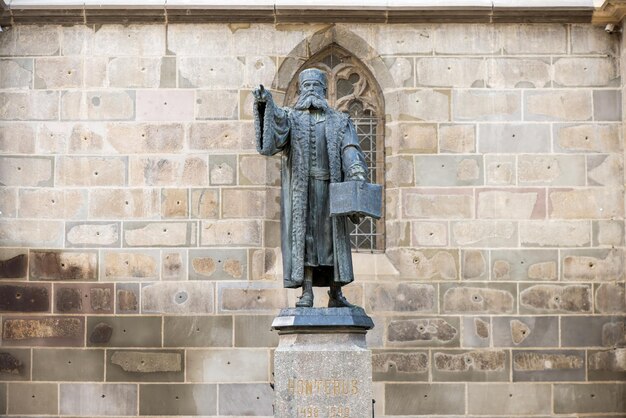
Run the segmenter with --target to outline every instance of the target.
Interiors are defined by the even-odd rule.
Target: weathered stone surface
[[[499,52],[502,46],[502,40],[499,31],[493,27],[480,25],[464,24],[441,27],[436,27],[434,31],[434,47],[436,53],[449,54],[491,54]]]
[[[592,119],[592,111],[591,96],[589,91],[577,90],[556,90],[548,92],[542,91],[530,91],[525,95],[524,102],[524,111],[525,119],[532,121],[538,120],[573,121],[584,121]]]
[[[139,313],[139,294],[140,296],[139,284],[133,283],[118,283],[116,286],[116,313],[120,314],[129,313]]]
[[[493,155],[487,154],[485,157],[485,169],[486,185],[512,185],[516,184],[517,177],[516,166],[516,160],[515,156],[499,155]]]
[[[237,155],[209,155],[209,181],[211,185],[231,185],[235,184],[237,175]]]
[[[159,193],[158,189],[127,189],[107,188],[105,189],[95,189],[89,190],[89,217],[99,219],[109,219],[113,218],[122,219],[131,219],[154,218],[158,216],[159,212]]]
[[[153,316],[144,316],[140,317],[132,316],[119,316],[115,317],[95,316],[89,316],[87,319],[87,333],[88,335],[87,346],[130,347],[161,347],[161,334],[162,318]]]
[[[107,350],[107,381],[123,381],[158,382],[162,381],[169,382],[179,382],[184,380],[184,355],[183,351],[141,351],[119,350]]]
[[[504,383],[491,383],[487,384],[468,384],[468,410],[470,414],[483,415],[497,415],[508,416],[520,414],[534,415],[547,414],[551,413],[552,404],[550,386],[545,384],[527,383],[506,384]]]
[[[487,266],[488,255],[486,251],[472,250],[463,250],[461,253],[461,269],[462,273],[461,275],[462,279],[471,280],[488,280],[489,274],[489,270]]]
[[[593,124],[554,124],[554,141],[555,151],[560,152],[619,152],[623,147],[620,141],[620,136],[618,126],[614,124],[604,124],[597,123]]]
[[[604,347],[623,346],[626,342],[626,317],[620,316],[564,316],[561,320],[561,346],[566,347]],[[585,333],[580,331],[585,329]]]
[[[491,251],[492,275],[492,280],[511,280],[518,281],[557,280],[558,262],[558,254],[556,250],[519,250],[515,251],[503,250]]]
[[[387,128],[386,136],[387,140],[387,152],[389,155],[400,154],[410,154],[437,153],[437,127],[433,124],[400,123],[398,124],[390,124]]]
[[[613,54],[618,46],[617,40],[608,33],[601,27],[593,26],[582,24],[575,24],[570,27],[571,35],[571,42],[572,52],[575,54]]]
[[[449,351],[440,351],[438,350],[433,352],[433,380],[438,381],[508,381],[509,377],[509,358],[508,351],[501,350]]]
[[[161,58],[139,57],[117,57],[111,59],[108,64],[108,79],[110,87],[133,88],[144,88],[175,87],[176,82],[175,77],[175,58],[169,57]]]
[[[233,320],[232,316],[222,315],[217,316],[164,316],[164,332],[163,345],[166,347],[232,347],[233,343]]]
[[[411,233],[410,238],[410,243],[415,246],[420,247],[446,246],[448,242],[448,228],[446,222],[410,222],[410,229]],[[399,234],[403,238],[397,241],[397,246],[405,246],[409,244],[403,234]],[[395,245],[391,245],[388,239],[387,243],[388,247],[392,247]],[[387,224],[387,231],[389,231],[389,221]],[[409,225],[406,223],[400,223],[403,225]],[[408,228],[406,228],[406,232],[408,233]]]
[[[584,186],[586,183],[584,167],[585,165],[583,156],[546,156],[522,155],[518,157],[518,169],[519,183],[526,185],[537,185]]]
[[[622,117],[622,96],[620,90],[593,90],[594,120],[601,121],[620,121]]]
[[[474,201],[474,197],[470,190],[462,189],[432,189],[411,189],[402,191],[403,213],[404,217],[409,218],[423,218],[448,219],[471,218],[473,214]]]
[[[464,413],[466,400],[465,397],[465,384],[459,384],[407,383],[388,383],[385,387],[385,413],[390,416],[397,415],[413,415],[450,414],[455,415]]]
[[[4,92],[0,93],[0,120],[57,120],[59,113],[58,101],[59,93],[52,91],[31,91],[29,92]]]
[[[262,234],[262,223],[257,220],[221,220],[216,221],[203,221],[201,227],[200,246],[241,246],[252,247],[261,246]]]
[[[612,58],[598,57],[570,57],[555,59],[554,66],[554,77],[555,85],[564,87],[597,86],[601,87],[615,85],[619,83],[619,73],[615,62]]]
[[[67,280],[92,281],[97,280],[97,253],[93,251],[80,252],[72,251],[31,250],[30,255],[30,263],[29,274],[31,280]]]
[[[410,248],[399,248],[397,249],[390,249],[387,254],[393,265],[399,272],[401,277],[409,277],[413,279],[430,280],[453,280],[459,278],[459,260],[458,251],[450,250],[427,249],[420,251]]]
[[[453,121],[516,121],[521,120],[521,96],[519,92],[512,91],[455,90],[453,96]]]
[[[30,415],[39,414],[45,415],[58,413],[58,400],[59,394],[58,385],[54,383],[29,383],[15,382],[9,384],[8,409],[8,414]]]
[[[566,53],[567,47],[567,29],[565,25],[547,24],[515,24],[517,25],[503,25],[501,33],[504,51],[509,54],[545,54]]]
[[[622,251],[617,249],[611,250],[572,250],[561,254],[563,261],[562,276],[564,280],[583,281],[611,281],[619,279],[623,276],[624,266],[624,255]]]
[[[153,280],[158,279],[159,272],[158,268],[159,262],[159,254],[155,251],[105,251],[102,257],[102,261],[101,275],[107,280]]]
[[[554,404],[554,412],[558,414],[577,413],[622,413],[626,407],[626,384],[622,383],[598,383],[585,385],[577,384],[555,384],[553,388]]]
[[[416,64],[417,84],[422,86],[441,87],[453,87],[457,88],[472,87],[484,87],[485,83],[485,62],[483,59],[467,58],[450,58],[439,57],[435,58],[424,58],[418,59]]]
[[[418,351],[391,351],[377,350],[372,353],[372,375],[373,381],[428,381],[429,360],[428,352]]]
[[[196,90],[196,99],[195,114],[197,120],[236,120],[239,112],[238,103],[239,105],[239,96],[237,90]],[[214,106],[218,102],[220,106]]]
[[[114,415],[129,415],[136,414],[137,410],[137,385],[130,384],[74,383],[60,385],[60,414],[64,415],[85,416],[98,416],[107,414]]]
[[[367,310],[373,312],[436,312],[436,289],[431,285],[404,283],[398,283],[396,284],[384,284],[366,285],[365,289],[366,305]]]
[[[491,288],[481,287],[461,286],[450,284],[442,284],[440,287],[441,294],[442,312],[449,313],[494,313],[499,314],[515,312],[515,287],[506,284],[502,285],[491,285]]]
[[[29,349],[11,348],[3,347],[0,353],[0,378],[4,381],[17,381],[30,380],[31,376],[31,350]]]
[[[128,25],[116,24],[104,25],[93,33],[93,50],[95,54],[107,56],[162,56],[165,52],[165,44],[166,28],[161,25],[150,25],[132,24]]]
[[[74,248],[93,247],[120,247],[120,223],[116,222],[111,223],[105,222],[66,222],[66,247]]]
[[[626,348],[614,348],[610,350],[588,350],[588,374],[589,380],[623,380],[626,375]]]
[[[57,170],[57,180],[60,186],[122,186],[126,185],[127,157],[74,157],[66,156],[59,158]]]
[[[551,74],[550,61],[546,59],[516,58],[496,58],[487,60],[485,65],[487,73],[487,81],[486,86],[492,88],[541,88],[550,86]]]
[[[252,189],[234,189],[226,188],[222,190],[222,217],[227,218],[253,218],[278,219],[280,210],[279,207],[279,190],[271,189],[266,190]]]
[[[617,217],[624,211],[623,189],[619,188],[586,188],[588,189],[564,190],[555,189],[549,192],[550,218],[557,219],[607,219]]]
[[[194,280],[239,280],[247,278],[247,251],[238,249],[226,250],[219,249],[212,250],[189,250],[189,279]]]
[[[440,318],[389,318],[387,321],[387,331],[386,338],[388,346],[404,346],[408,347],[431,346],[459,346],[460,324],[458,317],[444,317]]]
[[[246,185],[259,185],[278,186],[280,183],[280,160],[276,158],[268,158],[264,156],[256,155],[243,155],[239,154],[239,176],[238,178],[239,184]]]
[[[495,124],[479,124],[478,131],[478,150],[482,153],[546,153],[550,152],[550,130],[549,126],[544,124],[524,123],[509,123],[505,124],[497,123]]]
[[[21,89],[27,89],[32,86],[33,74],[33,60],[29,59],[5,59],[0,61],[0,88],[5,89],[10,89],[14,88]]]
[[[269,361],[269,352],[264,349],[251,349],[243,350],[221,349],[212,349],[208,350],[191,350],[187,352],[186,365],[187,363],[187,380],[191,382],[238,382],[265,381],[269,378],[268,373],[267,365]]]
[[[521,222],[519,225],[520,235],[520,242],[522,246],[531,247],[579,247],[588,246],[590,242],[590,224],[586,221],[538,221]]]
[[[401,247],[410,245],[410,233],[411,227],[409,223],[405,221],[393,222],[385,222],[385,243],[387,247]],[[433,238],[432,241],[436,241]]]
[[[503,316],[501,317],[493,317],[492,323],[493,337],[493,343],[495,347],[555,347],[559,346],[559,333],[558,317],[554,316],[542,316],[530,317],[526,316],[510,317]]]
[[[622,183],[619,179],[623,176],[623,159],[620,155],[613,154],[609,155],[591,155],[587,157],[588,185],[601,186],[618,187],[622,185]]]
[[[233,122],[212,122],[210,123],[194,123],[190,125],[189,132],[189,148],[192,150],[218,152],[231,152],[241,150],[242,146],[242,137],[244,124]]]
[[[234,343],[235,347],[276,347],[278,343],[278,336],[276,332],[271,332],[271,327],[274,317],[273,315],[234,315]]]
[[[55,313],[113,313],[114,288],[112,284],[73,284],[70,286],[60,284],[55,286]]]
[[[191,186],[204,186],[208,185],[208,165],[206,156],[172,156],[170,157],[132,157],[130,164],[130,176],[129,184],[132,186],[168,186],[172,187]]]
[[[453,241],[456,245],[472,247],[481,247],[485,246],[498,247],[508,247],[517,245],[517,224],[507,221],[463,221],[461,222],[453,222],[451,226]]]
[[[0,220],[0,245],[7,247],[41,247],[58,248],[62,246],[63,236],[63,223],[60,221],[38,220]]]
[[[412,87],[414,86],[414,63],[412,58],[396,57],[383,58],[383,62],[388,69],[394,81],[397,86]]]
[[[165,218],[188,218],[189,214],[188,203],[188,189],[162,189],[161,194],[161,216]]]
[[[469,153],[475,152],[476,148],[476,128],[474,125],[462,124],[457,124],[451,125],[439,124],[439,148],[440,152]]]
[[[61,120],[83,120],[87,121],[96,120],[131,120],[135,118],[135,104],[136,100],[134,91],[96,91],[84,91],[66,91],[61,97]]]
[[[585,352],[579,351],[531,350],[533,351],[527,351],[513,351],[513,381],[579,381],[585,379]]]
[[[51,286],[46,284],[28,283],[12,284],[9,283],[5,284],[0,284],[0,312],[50,312]]]
[[[104,378],[104,350],[92,349],[33,349],[33,380],[40,381],[102,381]]]
[[[28,265],[28,249],[21,250],[19,249],[14,249],[0,248],[0,279],[22,279],[27,277]]]
[[[42,188],[43,189],[21,189],[19,192],[19,216],[25,218],[37,218],[44,219],[48,218],[69,219],[75,219],[84,216],[87,204],[87,195],[86,191],[80,190],[62,190]]]
[[[219,189],[215,188],[211,189],[191,189],[191,214],[192,218],[211,219],[218,217],[220,204],[219,203]]]
[[[424,90],[395,92],[385,98],[385,102],[390,104],[386,110],[391,117],[389,121],[412,121],[445,122],[450,121],[450,105],[451,99],[449,90],[437,90],[428,89]]]
[[[274,313],[278,309],[288,306],[286,289],[267,287],[244,285],[236,283],[229,284],[224,283],[218,285],[218,312],[223,313],[235,312],[246,313]]]
[[[124,227],[124,234],[123,245],[130,247],[161,247],[184,246],[195,245],[196,233],[196,222],[125,222]]]
[[[204,314],[213,313],[214,288],[213,283],[196,281],[194,282],[186,282],[178,281],[176,282],[162,282],[147,284],[143,285],[141,295],[142,313],[150,313],[173,314],[179,313],[190,314]]]
[[[273,404],[274,394],[272,388],[267,383],[241,383],[237,384],[219,384],[219,414],[226,416],[259,414],[268,415],[272,415],[274,409]]]
[[[625,283],[603,283],[595,285],[595,311],[598,313],[626,313],[626,298]]]
[[[174,153],[181,152],[183,147],[184,131],[184,126],[179,123],[164,123],[160,124],[152,123],[109,123],[107,126],[106,137],[107,141],[118,153],[125,154],[160,153]]]
[[[59,27],[54,25],[43,26],[35,25],[19,25],[6,32],[0,43],[0,55],[5,56],[20,55],[35,56],[56,55],[60,49],[59,42]]]
[[[15,188],[5,188],[0,185],[0,217],[9,218],[13,218],[17,216],[18,199],[17,195],[19,191]]]
[[[483,173],[482,158],[471,155],[465,155],[461,156],[415,156],[415,184],[418,186],[460,186],[479,185],[483,184]]]
[[[53,186],[54,179],[53,164],[54,160],[49,157],[0,157],[0,185],[5,186],[38,187],[46,187]]]
[[[185,88],[191,87],[198,88],[208,87],[218,89],[225,89],[238,88],[243,84],[244,70],[245,66],[244,62],[236,57],[225,56],[217,57],[183,57],[178,61],[179,67],[179,86]]]
[[[83,78],[83,69],[81,57],[48,57],[46,58],[39,58],[35,59],[34,85],[35,89],[68,89],[81,87]]]
[[[159,415],[163,414],[174,415],[185,415],[190,416],[195,415],[208,416],[217,414],[217,385],[213,384],[149,384],[145,385],[140,385],[139,413],[143,415]]]
[[[187,252],[184,250],[174,251],[162,251],[161,276],[162,280],[185,280],[188,278],[186,264],[187,266]]]
[[[5,154],[33,154],[35,151],[36,140],[35,130],[36,132],[36,127],[29,124],[13,123],[4,123],[0,128],[0,153]]]
[[[463,323],[462,334],[462,347],[489,347],[491,339],[491,321],[489,317],[474,317],[466,316],[462,318]]]
[[[35,318],[25,317],[15,318],[6,316],[2,318],[3,324],[3,345],[56,346],[82,346],[84,339],[84,318],[80,317],[39,317]]]
[[[545,193],[543,189],[511,189],[503,190],[483,189],[477,192],[477,202],[476,215],[478,218],[491,219],[530,219],[545,218],[546,211],[545,206]]]
[[[568,313],[590,313],[592,309],[592,291],[590,286],[586,285],[565,285],[567,286],[542,284],[538,285],[520,286],[520,313],[524,314],[529,313],[551,313],[555,312]]]
[[[194,96],[192,91],[160,89],[158,90],[137,90],[136,95],[136,119],[139,121],[192,121],[194,117]]]

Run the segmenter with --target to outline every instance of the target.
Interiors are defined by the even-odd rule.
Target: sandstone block
[[[114,317],[110,316],[87,316],[87,346],[128,347],[161,347],[161,329],[162,317],[150,316],[118,316]],[[106,328],[107,332],[103,332]]]
[[[12,28],[2,38],[0,42],[0,56],[13,56],[17,55],[34,56],[39,56],[54,55],[58,54],[60,47],[59,27],[54,25],[20,25]]]
[[[550,386],[546,384],[526,383],[490,383],[486,384],[468,384],[468,409],[470,414],[483,415],[502,415],[506,416],[514,414],[524,414],[533,415],[550,414],[552,406]]]
[[[417,84],[422,86],[466,88],[473,87],[484,87],[485,83],[485,61],[482,59],[464,58],[424,58],[418,59],[416,64]]]
[[[0,284],[0,312],[50,312],[51,288],[50,284],[24,283],[17,284],[11,283],[4,284]]]
[[[161,216],[164,218],[188,218],[189,214],[188,203],[188,189],[162,189],[161,194]]]
[[[25,218],[36,218],[43,219],[47,218],[68,219],[74,219],[85,216],[87,203],[87,193],[85,190],[69,189],[65,190],[53,189],[45,189],[21,189],[19,196],[19,216]]]
[[[97,56],[86,56],[84,59],[84,87],[89,88],[103,88],[108,87],[108,69],[109,57]]]
[[[373,381],[428,381],[429,360],[429,356],[427,352],[421,351],[401,351],[377,350],[372,353],[372,373]]]
[[[466,24],[460,24],[453,27],[436,27],[434,35],[434,45],[435,53],[448,54],[491,54],[498,53],[502,47],[502,40],[500,32],[496,27]]]
[[[428,25],[417,25],[412,24],[408,25],[399,25],[391,27],[381,26],[376,28],[378,31],[377,36],[372,36],[372,46],[382,55],[422,54],[432,52],[434,39],[433,27]]]
[[[287,295],[286,289],[262,286],[257,284],[253,285],[249,284],[229,283],[218,284],[218,313],[230,313],[234,312],[241,313],[275,313],[279,309],[288,306]]]
[[[487,251],[473,250],[461,250],[461,270],[462,272],[461,277],[465,280],[488,280],[489,278],[488,260],[489,256]]]
[[[485,157],[485,169],[486,185],[495,185],[499,186],[504,185],[515,185],[517,176],[516,165],[516,157],[511,155],[493,155],[487,154]]]
[[[118,283],[116,286],[116,314],[126,314],[139,313],[139,306],[140,288],[138,283]]]
[[[104,350],[94,349],[33,349],[33,380],[40,381],[104,381]]]
[[[189,263],[188,267],[190,280],[245,280],[247,277],[247,251],[242,249],[232,249],[228,250],[220,249],[206,249],[198,250],[194,249],[189,251]]]
[[[239,415],[243,416],[256,413],[271,416],[273,412],[273,403],[274,395],[273,391],[269,385],[265,383],[238,383],[234,384],[219,384],[219,414],[226,416]]]
[[[508,284],[493,284],[488,287],[476,285],[475,286],[465,285],[443,284],[440,287],[442,312],[449,313],[493,313],[497,314],[514,313],[516,309],[516,287]]]
[[[155,218],[159,216],[159,190],[142,188],[132,189],[122,188],[95,188],[89,190],[89,207],[88,212],[90,218],[101,219],[109,219],[113,218],[122,219],[134,219]]]
[[[9,384],[8,409],[8,414],[23,414],[27,415],[36,414],[43,414],[45,415],[58,413],[58,402],[59,394],[58,385],[51,383],[19,383],[15,382]]]
[[[594,90],[593,93],[594,115],[594,120],[599,121],[620,121],[622,116],[622,96],[620,90]]]
[[[395,100],[391,98],[390,108],[387,112],[391,111],[393,116],[396,112],[393,106],[397,107],[398,120],[405,121],[450,121],[450,92],[447,90],[428,90],[404,91],[396,93]],[[390,120],[397,119],[392,117]]]
[[[386,346],[405,347],[436,346],[459,347],[460,325],[459,317],[446,317],[438,318],[423,318],[391,317],[386,320],[386,329],[387,327],[386,342]]]
[[[397,189],[386,188],[384,196],[385,215],[387,219],[398,219],[400,215],[401,199],[400,191]]]
[[[524,314],[533,313],[590,313],[592,309],[592,288],[588,285],[567,285],[565,286],[541,284],[539,285],[524,285],[520,286],[520,313]]]
[[[626,342],[626,317],[620,316],[563,316],[561,319],[561,347],[606,347],[623,346]],[[580,332],[583,328],[587,332]]]
[[[0,93],[0,120],[57,120],[59,114],[58,99],[59,93],[52,91],[31,91],[29,92],[8,92]]]
[[[177,153],[182,151],[185,133],[184,126],[179,123],[165,123],[161,124],[153,123],[108,123],[107,128],[106,137],[107,141],[118,153],[127,154]]]
[[[601,27],[592,26],[581,24],[576,24],[571,26],[571,46],[573,54],[605,54],[610,55],[614,53],[618,47],[616,40]]]
[[[249,189],[240,188],[236,189],[222,189],[222,216],[225,218],[254,218],[277,219],[280,211],[279,207],[280,193],[278,189]]]
[[[91,314],[95,313],[106,314],[112,314],[114,310],[114,300],[115,294],[113,284],[73,284],[69,285],[57,284],[55,287],[55,313],[82,313]]]
[[[122,415],[135,414],[137,410],[137,385],[129,384],[76,383],[69,383],[59,385],[60,398],[59,402],[61,415],[90,416],[95,416],[107,414],[118,415]]]
[[[410,234],[411,241],[411,245],[419,247],[429,247],[446,246],[448,242],[448,225],[444,222],[411,222],[410,226],[411,236]],[[400,242],[398,246],[408,246],[406,245],[400,245],[404,242]],[[388,244],[389,247],[393,246]]]
[[[135,118],[135,91],[95,91],[68,91],[63,94],[61,98],[61,120],[131,120]]]
[[[130,251],[126,250],[122,251],[119,250],[115,251],[103,251],[102,258],[101,270],[100,274],[103,279],[108,281],[129,280],[158,280],[159,274],[159,264],[160,260],[158,251],[154,250],[142,250]]]
[[[246,185],[255,185],[280,186],[280,160],[276,158],[268,158],[264,156],[254,155],[239,155],[239,169],[238,178],[239,184]]]
[[[219,202],[219,189],[215,188],[212,189],[208,188],[203,189],[191,189],[191,218],[212,219],[218,218],[220,205]]]
[[[234,185],[237,181],[237,155],[209,155],[209,179],[211,185]]]
[[[509,355],[508,351],[500,350],[476,350],[472,351],[460,350],[437,350],[433,352],[433,380],[438,381],[508,381],[510,372],[509,367]]]
[[[84,281],[96,281],[98,276],[97,267],[97,260],[98,256],[96,251],[86,251],[82,252],[76,251],[33,250],[31,249],[29,272],[30,280],[56,280],[69,281],[73,280]]]
[[[575,57],[577,58],[560,58],[554,61],[554,81],[557,86],[570,87],[609,86],[619,84],[619,73],[615,61],[611,58]]]
[[[619,246],[623,245],[624,239],[624,224],[622,221],[612,220],[602,220],[592,222],[593,232],[593,246]]]
[[[111,223],[107,222],[67,222],[65,234],[66,247],[74,248],[91,247],[119,247],[121,231],[120,223],[116,222]]]
[[[57,180],[60,186],[125,186],[127,181],[126,174],[128,162],[127,157],[78,157],[64,156],[59,158],[57,170]]]
[[[89,26],[80,26],[75,26],[61,27],[61,36],[62,40],[61,45],[61,55],[74,55],[93,54],[93,44],[94,28]]]
[[[554,90],[550,91],[529,91],[525,94],[524,101],[524,119],[530,121],[545,120],[562,121],[560,120],[583,121],[590,120],[592,116],[592,111],[591,96],[589,91],[579,90]]]
[[[18,209],[18,196],[17,198],[18,188],[6,188],[0,186],[0,217],[5,218],[15,218],[17,215]]]
[[[28,249],[14,249],[0,248],[0,279],[27,279],[28,263]]]
[[[411,248],[398,248],[388,250],[387,254],[392,263],[399,273],[401,277],[405,277],[420,280],[456,280],[459,276],[459,260],[458,251],[442,249],[423,249],[419,250]]]
[[[626,407],[626,384],[622,383],[597,383],[595,384],[555,384],[553,389],[554,405],[554,412],[558,414],[575,413],[622,413]]]
[[[520,185],[531,185],[582,186],[586,185],[585,172],[584,170],[585,164],[583,156],[564,156],[532,155],[520,155],[518,158],[518,177]]]
[[[161,276],[162,280],[187,280],[188,277],[187,272],[187,250],[165,250],[161,252]]]
[[[195,222],[124,222],[124,229],[123,246],[134,247],[152,247],[161,246],[165,247],[186,246],[191,246],[196,245],[196,230],[197,226]]]
[[[16,123],[4,123],[0,128],[0,153],[5,154],[35,154],[36,137],[35,134],[36,127],[28,124]]]
[[[54,180],[54,161],[49,157],[12,157],[6,156],[0,158],[0,185],[5,186],[47,187],[53,186]]]
[[[615,153],[610,155],[591,155],[587,156],[587,180],[589,185],[597,186],[620,187],[623,183],[620,179],[623,175],[623,158]]]
[[[82,86],[83,76],[82,58],[78,57],[50,57],[48,58],[39,58],[35,59],[34,86],[37,89],[61,89],[78,88]]]
[[[593,250],[571,250],[566,252],[562,252],[563,268],[562,267],[563,280],[584,281],[611,281],[622,279],[624,268],[624,256],[622,251],[618,249],[604,250],[598,248]]]
[[[161,90],[139,90],[136,92],[137,96],[137,103],[136,108],[137,116],[137,120],[142,121],[190,121],[194,119],[194,96],[192,91],[174,90]]]
[[[245,61],[245,81],[244,85],[248,87],[255,87],[261,84],[268,86],[271,86],[277,71],[276,57],[257,55],[255,56],[248,56]]]
[[[402,191],[403,213],[403,217],[409,218],[436,219],[448,219],[473,218],[474,197],[471,189],[429,189],[414,189]]]
[[[0,220],[0,245],[18,247],[22,246],[31,247],[38,247],[61,248],[63,239],[63,221],[33,220],[9,220],[11,221]]]
[[[491,319],[488,317],[472,317],[466,316],[461,320],[463,321],[462,338],[462,347],[489,347],[491,340]]]
[[[523,316],[511,317],[501,316],[499,317],[493,317],[492,324],[494,347],[555,347],[559,346],[559,321],[557,316]]]
[[[226,47],[232,46],[231,38],[233,33],[225,26],[209,24],[200,25],[194,24],[178,24],[167,27],[167,47],[168,51],[176,55],[184,56],[188,55],[199,56],[219,56],[223,54]]]
[[[554,144],[555,152],[620,152],[623,148],[619,138],[620,136],[618,126],[614,124],[578,124],[574,125],[568,124],[554,124]]]
[[[607,219],[619,217],[624,213],[623,188],[588,188],[575,190],[567,189],[562,189],[550,190],[549,195],[550,218],[557,219]]]
[[[493,91],[455,90],[452,103],[454,111],[453,116],[453,120],[458,121],[510,121],[521,120],[521,96],[519,92],[511,91]]]
[[[131,186],[168,186],[172,187],[191,186],[206,186],[208,183],[208,167],[207,156],[173,156],[171,157],[131,157],[130,168],[130,180],[129,182]]]
[[[237,90],[196,90],[195,114],[196,120],[233,120],[237,119],[239,112],[239,96]],[[221,105],[216,107],[216,102]]]
[[[490,246],[494,247],[507,246],[516,246],[517,242],[518,228],[516,223],[507,221],[462,221],[460,222],[453,222],[451,226],[453,241],[456,245],[473,247],[480,246]]]
[[[178,60],[179,70],[179,86],[185,88],[203,88],[226,89],[237,89],[243,85],[244,78],[245,64],[244,60],[236,57],[227,56],[207,57],[199,57],[183,57]]]
[[[387,188],[413,186],[414,184],[414,160],[411,156],[390,156],[385,159],[385,167],[386,171],[385,176],[385,184]]]
[[[84,345],[84,317],[53,317],[49,316],[29,317],[11,317],[3,316],[2,320],[3,326],[3,330],[2,334],[3,344],[7,346],[23,345],[32,346],[62,346],[79,347]]]
[[[387,153],[390,155],[397,154],[428,154],[437,152],[437,127],[433,124],[400,123],[388,126],[388,131],[386,135],[389,144]]]
[[[520,242],[522,246],[559,247],[577,247],[588,246],[590,243],[590,226],[588,222],[578,221],[538,221],[521,222],[519,226],[520,230]]]
[[[447,125],[441,124],[439,127],[439,148],[440,152],[465,153],[471,153],[476,151],[476,129],[475,125],[459,124],[453,124]]]
[[[385,393],[384,402],[386,415],[416,415],[463,414],[465,410],[465,384],[407,383],[387,383],[385,386]]]
[[[563,350],[532,350],[527,351],[523,350],[513,350],[513,381],[581,381],[585,380],[585,354],[583,351]]]
[[[478,218],[489,219],[540,219],[545,218],[545,191],[542,189],[505,189],[500,190],[486,189],[477,190],[477,203],[476,214]]]
[[[217,385],[191,384],[140,384],[139,413],[143,415],[157,415],[161,414],[176,415],[197,415],[208,416],[217,414]]]
[[[436,290],[432,285],[405,283],[392,284],[384,284],[366,285],[365,289],[366,307],[367,311],[376,312],[436,312],[437,306]]]
[[[276,247],[269,249],[253,249],[249,251],[250,267],[250,272],[249,274],[250,280],[265,280],[272,281],[277,279],[281,275],[278,273],[280,266],[279,268],[280,259],[278,247]]]
[[[94,33],[93,37],[94,49],[94,54],[106,56],[162,56],[165,52],[165,47],[166,27],[162,25],[151,25],[133,24],[129,25],[115,24],[104,25]]]
[[[260,221],[252,220],[226,220],[222,221],[203,221],[201,228],[200,246],[261,246],[261,239],[262,225]]]
[[[487,87],[494,88],[536,88],[549,87],[551,79],[551,68],[549,60],[545,59],[515,58],[493,58],[486,61],[485,65],[487,73]]]
[[[40,152],[65,154],[102,154],[105,148],[104,139],[105,126],[98,122],[87,123],[61,122],[50,122],[39,126],[37,138],[38,146]]]
[[[626,313],[626,296],[625,285],[622,283],[603,283],[594,285],[595,291],[595,311],[598,313]]]
[[[509,54],[565,54],[567,51],[567,29],[564,25],[546,24],[518,24],[516,25],[507,25],[502,28],[502,36],[504,51]]]
[[[33,59],[5,59],[0,61],[0,88],[5,89],[27,89],[32,88],[33,82]]]
[[[184,379],[184,350],[178,350],[138,351],[134,350],[107,350],[106,363],[107,361],[107,382],[133,382],[137,381],[142,382],[182,382]]]
[[[25,349],[16,348],[14,349],[3,347],[2,353],[0,353],[0,378],[4,381],[22,381],[31,379],[31,348]]]
[[[396,86],[409,87],[414,87],[414,63],[412,58],[399,57],[395,58],[388,57],[386,58],[382,58]]]
[[[619,381],[626,377],[626,349],[622,348],[614,348],[610,350],[588,350],[588,372],[589,380],[601,380],[605,381],[610,380],[617,380]]]
[[[458,186],[483,185],[483,164],[482,159],[478,156],[468,155],[458,156],[415,156],[415,184],[418,186]]]
[[[234,343],[235,347],[276,347],[278,344],[278,335],[274,332],[270,332],[272,323],[274,318],[272,315],[236,315],[234,318],[234,333],[235,339]]]
[[[214,288],[212,283],[195,281],[193,282],[163,282],[147,284],[143,285],[141,291],[142,313],[181,314],[202,314],[213,313]]]
[[[269,351],[265,349],[249,349],[243,350],[221,349],[212,349],[210,350],[189,350],[187,353],[187,379],[192,382],[234,382],[267,381],[269,377],[267,365],[269,362]]]
[[[139,57],[117,57],[111,59],[108,64],[108,78],[110,87],[135,88],[144,88],[175,87],[175,75],[170,71],[168,75],[168,67],[173,67],[175,73],[175,58],[169,57],[161,58]]]
[[[224,315],[218,316],[164,316],[164,333],[163,346],[168,347],[232,347],[233,331],[233,320],[232,316]],[[186,369],[189,370],[189,364]]]
[[[549,153],[551,148],[550,143],[550,129],[547,124],[480,124],[478,128],[478,150],[482,153],[508,153],[512,154],[523,153]]]
[[[491,275],[492,280],[539,281],[558,280],[558,254],[557,250],[529,250],[523,249],[514,251],[506,250],[495,250],[491,252]]]

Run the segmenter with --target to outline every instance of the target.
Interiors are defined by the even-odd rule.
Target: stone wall
[[[535,25],[247,25],[104,25],[90,26],[14,26],[0,33],[0,303],[2,330],[0,356],[0,415],[130,416],[141,415],[272,416],[272,350],[278,339],[269,326],[277,309],[294,303],[297,293],[282,289],[279,251],[278,160],[258,156],[254,149],[250,89],[260,83],[272,87],[278,102],[301,63],[334,42],[354,54],[375,75],[385,99],[386,252],[355,255],[358,280],[345,291],[375,319],[376,327],[368,336],[373,352],[376,415],[537,416],[626,413],[626,299],[624,287],[624,231],[622,90],[619,37],[588,25],[539,24]]]

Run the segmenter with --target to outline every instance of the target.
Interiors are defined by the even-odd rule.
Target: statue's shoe
[[[312,292],[310,293],[305,293],[301,296],[299,301],[297,302],[296,303],[296,307],[313,307],[313,296]]]
[[[347,301],[347,300],[343,295],[341,291],[337,292],[334,296],[333,292],[329,291],[328,293],[329,297],[328,307],[345,307],[352,308],[357,306],[353,304]]]

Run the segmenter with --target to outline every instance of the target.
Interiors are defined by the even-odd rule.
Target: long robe
[[[322,115],[324,127],[325,141],[319,141],[319,119],[314,118],[310,112],[278,107],[271,101],[259,103],[254,107],[257,152],[269,156],[281,153],[281,246],[283,258],[283,274],[284,286],[288,288],[300,287],[304,279],[304,267],[314,260],[320,266],[330,264],[307,252],[307,247],[311,252],[311,241],[307,246],[306,235],[313,236],[315,250],[320,254],[326,254],[329,246],[316,240],[326,240],[331,247],[333,275],[329,278],[342,286],[354,280],[351,253],[351,247],[346,216],[336,216],[311,225],[311,209],[321,215],[329,213],[328,188],[318,182],[315,171],[311,169],[311,147],[320,142],[326,145],[328,169],[328,182],[341,182],[347,180],[349,172],[357,165],[366,173],[367,169],[354,126],[347,115],[329,108]],[[311,208],[309,197],[312,187],[320,194],[312,205],[324,204],[322,208]]]

